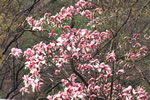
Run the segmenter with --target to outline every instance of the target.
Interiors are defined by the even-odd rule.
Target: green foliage
[[[149,28],[146,32],[149,36],[150,34],[150,30]]]
[[[3,98],[4,98],[4,94],[0,89],[0,99]]]
[[[36,44],[37,41],[35,40],[37,40],[36,37],[33,36],[31,32],[25,32],[23,36],[22,35],[23,45],[22,46],[25,50],[25,48],[29,48],[33,46],[35,44]]]
[[[149,93],[150,93],[150,87],[148,83],[144,81],[142,81],[141,80],[140,85],[143,85],[144,86],[146,91]]]
[[[29,72],[29,69],[24,69],[24,73],[25,75],[29,74],[30,70]]]
[[[52,91],[47,94],[52,95],[58,92],[58,91],[62,91],[60,90],[64,89],[62,85],[58,84],[60,85],[56,86],[53,90],[52,88]]]

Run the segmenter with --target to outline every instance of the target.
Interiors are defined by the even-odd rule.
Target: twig
[[[24,33],[24,29],[21,34],[16,34],[13,39],[13,40],[9,42],[9,43],[6,47],[2,54],[4,55],[13,42],[17,41],[23,34]],[[31,4],[33,5],[28,8],[28,10],[27,8],[24,12],[28,11],[26,15],[24,16],[28,16],[29,15],[31,11],[34,7],[40,0],[36,0],[38,1],[34,0],[34,4]],[[21,27],[23,25],[18,26]],[[10,26],[8,29],[9,31]],[[22,11],[21,13],[23,13]]]
[[[6,70],[1,81],[0,88],[1,89],[2,89],[3,83],[6,76],[6,74],[8,70],[8,68],[6,68]]]
[[[73,59],[70,60],[72,70],[81,80],[85,85],[87,87],[88,87],[88,83],[86,81],[83,77],[83,76],[78,73],[75,68]]]
[[[10,95],[12,93],[17,89],[18,89],[19,85],[21,84],[22,80],[19,81],[21,82],[18,82],[16,86],[10,89],[10,90],[7,94],[5,98],[6,100]]]
[[[135,67],[144,79],[148,84],[150,87],[150,81],[145,75],[143,71],[139,68]]]
[[[61,80],[60,82],[57,83],[52,87],[46,91],[46,95],[48,95],[49,91],[50,92],[60,84],[62,84]]]

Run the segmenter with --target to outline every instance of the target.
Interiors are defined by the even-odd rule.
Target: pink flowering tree
[[[42,34],[42,32],[47,32],[49,40],[42,41],[31,48],[29,48],[22,53],[21,49],[13,48],[10,54],[18,58],[18,57],[22,56],[26,59],[25,64],[25,69],[29,69],[29,73],[23,77],[24,86],[19,90],[23,93],[25,92],[27,93],[39,91],[44,84],[43,80],[40,74],[41,70],[47,68],[45,67],[50,67],[55,70],[55,73],[49,73],[53,76],[61,76],[59,84],[62,84],[62,89],[57,92],[58,93],[50,94],[46,97],[50,100],[88,100],[86,99],[94,100],[148,100],[149,97],[148,93],[144,90],[144,86],[139,86],[134,89],[132,85],[126,86],[120,81],[122,79],[127,80],[131,77],[125,74],[128,69],[133,66],[134,63],[146,56],[148,52],[148,48],[137,41],[141,37],[139,33],[135,33],[132,37],[124,36],[123,41],[117,42],[116,38],[118,38],[119,33],[122,27],[126,24],[130,17],[130,13],[125,21],[117,31],[112,30],[108,29],[102,32],[98,31],[95,27],[97,25],[96,21],[98,20],[97,17],[101,15],[106,9],[101,8],[97,8],[92,2],[80,0],[74,5],[66,8],[64,7],[55,15],[51,15],[50,13],[46,13],[43,18],[41,18],[38,20],[34,19],[31,17],[27,17],[26,20],[30,26],[30,29],[26,29],[26,31],[30,31],[36,34]],[[82,30],[81,28],[76,28],[71,24],[67,22],[73,23],[75,16],[79,16],[89,21],[87,24],[90,28],[89,29],[85,26]],[[132,47],[130,52],[124,52],[130,44]],[[48,90],[49,94],[58,84]],[[50,77],[50,80],[56,81],[55,80]]]

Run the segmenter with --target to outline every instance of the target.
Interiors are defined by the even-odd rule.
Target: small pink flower
[[[139,52],[135,54],[134,53],[128,54],[127,57],[129,60],[135,60],[139,58],[141,54]]]
[[[141,48],[140,49],[140,53],[142,53],[142,55],[146,55],[147,53],[147,51],[145,50],[149,49],[145,46]]]
[[[106,32],[102,32],[100,35],[101,39],[104,40],[107,38],[108,38],[108,34]]]
[[[65,54],[67,55],[64,55],[64,60],[69,59],[71,56],[69,54]]]
[[[139,32],[137,35],[136,32],[133,36],[133,38],[138,39],[140,36]]]
[[[97,95],[94,94],[90,95],[90,98],[95,98],[96,96]]]
[[[123,71],[125,70],[121,69],[119,71],[118,69],[118,74],[123,74],[125,72]]]
[[[30,57],[34,56],[34,51],[30,48],[29,48],[25,51],[24,52],[24,56]]]
[[[53,32],[55,32],[54,28],[51,32],[51,33],[48,34],[51,36],[55,36],[57,34]]]
[[[31,93],[29,92],[27,87],[23,87],[20,89],[20,93],[21,91],[23,96],[24,92],[27,93]]]
[[[51,15],[51,13],[45,13],[44,16],[44,18],[52,16]]]
[[[64,29],[67,31],[71,30],[71,27],[69,26],[64,26]]]
[[[35,25],[35,28],[34,26],[32,30],[37,31],[42,31],[43,29],[41,26],[37,27]]]
[[[81,14],[81,15],[86,17],[88,19],[93,19],[92,12],[88,10],[84,10],[86,11],[82,11]]]
[[[48,96],[48,98],[47,96],[48,100],[53,100],[52,96]]]
[[[22,52],[22,50],[17,48],[12,48],[11,51],[10,55],[11,54],[13,56],[20,57],[20,56]]]
[[[107,58],[110,62],[112,62],[116,60],[115,58],[115,54],[113,50],[110,54],[109,52]]]
[[[122,93],[123,92],[124,93],[132,90],[133,89],[132,86],[128,86],[127,88],[123,89]]]
[[[60,70],[56,70],[55,73],[56,74],[60,73]]]
[[[74,53],[72,56],[73,57],[77,57],[75,58],[79,59],[79,57],[78,53]]]
[[[106,76],[107,79],[111,76],[113,75],[110,73],[109,72]]]
[[[88,83],[90,84],[95,81],[95,78],[92,77],[89,81]]]
[[[139,43],[137,43],[133,46],[136,47],[141,47],[141,44]]]
[[[127,80],[133,77],[130,76],[127,76],[126,79]]]
[[[96,91],[99,91],[100,89],[100,87],[98,85],[94,87],[95,92]]]
[[[45,23],[43,22],[45,22],[45,18],[41,18],[40,21],[41,22]]]
[[[32,17],[27,17],[26,20],[30,26],[33,26],[33,23],[34,21]]]
[[[102,9],[101,8],[98,8],[94,9],[95,14],[97,12],[100,14],[102,14]]]

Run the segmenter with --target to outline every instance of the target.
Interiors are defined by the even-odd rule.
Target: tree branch
[[[81,74],[78,73],[75,68],[73,59],[70,60],[72,70],[81,80],[86,86],[87,88],[88,86],[88,84]]]

